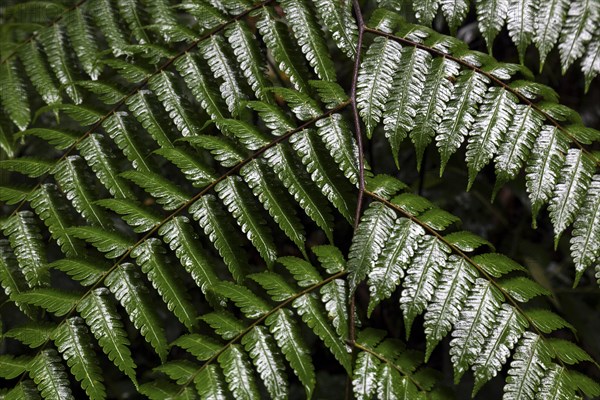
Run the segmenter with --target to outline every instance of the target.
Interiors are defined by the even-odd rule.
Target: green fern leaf
[[[304,229],[293,207],[292,200],[281,188],[274,185],[273,183],[278,181],[269,173],[265,163],[262,163],[257,160],[253,160],[242,168],[240,173],[251,189],[256,197],[260,200],[264,207],[278,224],[284,233],[294,242],[301,252],[305,253],[304,246],[305,238]]]
[[[271,98],[266,88],[270,85],[265,73],[262,60],[264,57],[257,45],[256,38],[249,28],[248,25],[239,21],[236,21],[226,29],[225,34],[232,48],[238,62],[241,71],[258,99],[268,103],[272,102]]]
[[[523,63],[526,49],[531,42],[534,32],[534,17],[538,7],[534,0],[510,0],[507,10],[507,26],[509,34],[519,53],[519,58],[522,65]]]
[[[120,176],[132,181],[141,187],[156,200],[157,203],[162,205],[165,210],[174,210],[182,206],[190,200],[190,196],[176,184],[156,173],[147,171],[145,172],[131,170],[121,173]]]
[[[474,283],[477,276],[477,271],[465,260],[456,256],[452,255],[444,267],[440,276],[438,288],[436,290],[424,316],[424,327],[427,340],[427,344],[425,360],[428,360],[433,350],[437,345],[450,331],[452,327],[459,319],[462,307]]]
[[[419,103],[416,110],[415,123],[414,129],[410,133],[410,137],[416,148],[417,165],[417,169],[420,170],[423,155],[426,147],[429,145],[435,134],[435,130],[442,120],[444,112],[452,94],[453,86],[449,79],[453,79],[459,72],[459,66],[456,62],[442,58],[435,58],[431,65],[431,69],[425,81],[424,88],[422,94],[422,99],[427,99]]]
[[[416,399],[420,398],[418,391],[414,383],[410,381],[408,377],[401,376],[393,367],[386,363],[381,365],[377,379],[378,379],[377,394],[380,398],[412,398]]]
[[[126,94],[123,90],[117,86],[113,84],[99,81],[78,81],[77,85],[82,87],[88,90],[94,94],[99,98],[102,103],[112,105],[117,104],[125,100]]]
[[[216,334],[220,336],[225,340],[231,340],[241,335],[246,328],[239,318],[227,311],[216,311],[201,316],[200,318],[210,326],[214,330]]]
[[[569,3],[568,0],[547,0],[549,1],[540,2],[534,18],[534,33],[533,40],[540,53],[540,71],[543,66],[547,56],[554,46],[560,35]]]
[[[31,363],[29,373],[30,377],[35,381],[39,391],[44,399],[55,400],[69,400],[74,398],[70,388],[67,374],[55,349],[46,349],[41,351]]]
[[[555,248],[562,233],[572,222],[581,206],[584,196],[588,189],[595,166],[592,160],[579,150],[574,149],[570,149],[567,154],[565,159],[565,163],[559,174],[558,181],[548,208],[552,222],[554,226],[555,238]]]
[[[94,172],[100,181],[109,191],[115,198],[134,198],[134,194],[124,181],[118,175],[117,168],[114,162],[114,156],[108,147],[103,136],[96,134],[91,134],[78,144],[78,149],[83,157]]]
[[[297,42],[309,63],[321,80],[336,81],[336,77],[335,70],[320,29],[314,18],[314,11],[311,10],[308,3],[304,1],[281,0],[282,6],[286,14],[287,20],[297,40]]]
[[[34,178],[39,177],[49,172],[53,165],[51,162],[41,159],[24,157],[16,159],[0,160],[0,169],[7,171],[16,172]]]
[[[88,17],[83,11],[81,7],[77,7],[70,13],[67,16],[65,25],[69,39],[84,71],[88,74],[93,81],[97,80],[102,71],[101,66],[97,63],[98,51],[98,47],[94,39]]]
[[[413,7],[416,17],[420,24],[428,26],[431,26],[431,24],[436,15],[439,5],[438,0],[434,0],[418,1],[414,0],[413,3]]]
[[[533,399],[544,374],[544,370],[550,365],[550,356],[548,350],[541,337],[530,332],[525,332],[516,349],[508,374],[507,382],[504,388],[503,400],[518,399]]]
[[[127,24],[134,37],[142,44],[151,42],[150,41],[144,29],[144,26],[143,26],[140,13],[137,9],[136,4],[134,0],[117,0],[117,6],[120,14]]]
[[[155,313],[155,309],[151,303],[148,294],[148,290],[137,275],[132,264],[121,264],[118,268],[114,270],[106,277],[105,282],[111,291],[126,310],[132,323],[142,334],[148,343],[150,343],[163,362],[167,355],[167,341],[159,320]]]
[[[77,238],[84,240],[92,245],[100,251],[100,252],[105,253],[105,257],[110,259],[119,257],[130,250],[135,243],[129,238],[120,233],[108,231],[99,228],[88,226],[82,226],[80,227],[73,227],[68,229],[67,232]]]
[[[316,99],[314,99],[309,95],[305,93],[282,87],[274,87],[270,90],[282,98],[286,102],[288,106],[298,119],[302,121],[310,121],[319,118],[321,115],[321,111]]]
[[[156,227],[161,222],[161,218],[155,211],[150,208],[142,206],[130,200],[124,199],[115,199],[109,198],[96,201],[97,204],[114,212],[121,215],[122,220],[132,227],[134,232],[139,233],[146,232]]]
[[[198,222],[215,247],[218,251],[220,256],[228,267],[230,272],[236,281],[240,282],[243,280],[247,266],[248,258],[241,245],[239,236],[235,230],[231,218],[226,214],[221,205],[215,197],[211,195],[206,195],[202,197],[190,207],[189,211]]]
[[[136,263],[141,266],[142,271],[148,278],[156,290],[159,292],[168,308],[190,331],[195,324],[194,308],[191,303],[184,287],[167,263],[165,255],[166,251],[162,245],[160,240],[153,238],[149,238],[139,245],[135,247],[131,253],[132,257],[136,258]]]
[[[9,244],[8,240],[0,239],[0,285],[8,298],[12,301],[21,293],[26,292],[29,288],[23,272],[19,267],[17,260]],[[28,316],[32,317],[36,314],[28,304],[15,301],[15,303],[19,309]]]
[[[330,157],[323,150],[323,145],[319,143],[313,130],[304,130],[299,132],[290,139],[292,146],[300,156],[307,172],[310,174],[313,181],[319,188],[323,194],[338,210],[347,221],[351,222],[353,218],[352,213],[353,206],[349,198],[349,194],[351,189],[347,182],[340,179],[330,171],[336,170]]]
[[[26,356],[15,357],[7,354],[2,354],[4,355],[0,355],[0,368],[1,374],[0,376],[4,379],[13,379],[17,377],[28,370],[30,364],[32,360],[30,357]]]
[[[197,375],[194,381],[196,385],[196,389],[202,398],[218,400],[223,400],[227,399],[227,392],[225,386],[224,379],[217,366],[215,365],[208,365]]]
[[[111,50],[115,57],[119,57],[121,55],[128,53],[124,50],[128,44],[120,28],[113,10],[114,10],[109,0],[92,0],[89,6],[89,12],[94,17],[94,21],[106,39]]]
[[[42,241],[42,237],[34,215],[31,211],[20,211],[5,221],[2,227],[4,235],[9,238],[11,248],[13,249],[15,257],[29,287],[47,286],[50,282],[50,276],[46,264],[46,255],[45,248]]]
[[[191,92],[212,120],[222,119],[226,117],[226,105],[222,104],[223,100],[216,92],[210,84],[205,72],[202,68],[202,64],[199,63],[196,57],[189,52],[174,61],[175,66],[187,85]]]
[[[487,273],[494,277],[498,278],[513,271],[521,271],[526,272],[527,270],[522,266],[511,259],[499,253],[489,253],[478,255],[472,258],[472,261]]]
[[[45,288],[37,288],[23,293],[15,294],[16,301],[32,305],[39,306],[59,317],[67,314],[74,308],[80,298],[79,294],[57,289]]]
[[[111,361],[136,384],[136,378],[135,371],[136,365],[133,360],[129,348],[129,341],[120,318],[116,310],[116,305],[107,288],[99,288],[93,290],[90,294],[82,299],[77,306],[77,310],[85,320],[88,327],[97,340],[100,346]]]
[[[589,43],[585,53],[581,61],[581,70],[584,75],[585,79],[585,91],[587,92],[593,79],[600,73],[600,30],[596,29],[592,38]]]
[[[515,108],[516,98],[510,92],[498,87],[491,87],[486,94],[474,123],[472,129],[469,133],[469,141],[467,145],[466,159],[469,170],[469,181],[467,191],[472,185],[476,175],[490,160],[496,151],[501,140],[507,131],[511,122]]]
[[[473,396],[479,391],[481,387],[498,373],[510,355],[511,351],[519,339],[523,334],[528,324],[525,318],[515,309],[511,306],[505,303],[497,314],[495,324],[488,337],[485,341],[481,352],[475,359],[473,368],[475,379],[475,383],[473,391]]]
[[[288,300],[296,294],[296,291],[281,275],[270,272],[264,272],[253,274],[247,276],[258,283],[267,293],[275,301],[279,302]]]
[[[79,156],[69,156],[58,164],[53,172],[55,178],[66,197],[72,204],[79,214],[81,214],[90,224],[107,229],[110,227],[109,220],[104,211],[95,205],[95,198],[92,193],[93,188],[83,162]]]
[[[346,281],[340,279],[337,279],[323,286],[320,291],[322,299],[329,317],[336,331],[341,338],[345,340],[349,337],[348,320],[348,309],[347,304],[349,301],[349,295]]]
[[[455,34],[457,29],[463,22],[469,10],[469,0],[441,0],[441,9],[444,16],[449,26],[452,33]]]
[[[372,136],[374,129],[381,119],[384,107],[392,89],[393,77],[395,73],[400,67],[402,47],[396,42],[390,39],[383,37],[377,37],[369,48],[363,59],[360,70],[357,83],[357,104],[359,111],[367,129],[367,138]]]
[[[294,372],[304,387],[307,397],[311,398],[315,385],[315,376],[314,367],[310,356],[310,352],[306,346],[290,310],[284,309],[280,309],[268,316],[265,322],[277,343]]]
[[[59,352],[63,357],[69,366],[73,375],[81,384],[89,398],[94,400],[107,398],[103,382],[102,373],[92,346],[92,341],[89,332],[82,319],[78,317],[74,317],[68,319],[55,330],[52,337]]]
[[[269,267],[275,260],[277,252],[274,244],[271,239],[270,230],[262,216],[256,208],[256,204],[247,201],[249,192],[247,186],[243,183],[239,177],[229,177],[215,185],[216,191],[229,211],[234,217],[242,230],[257,249]]]
[[[227,168],[236,166],[244,161],[246,157],[246,153],[243,148],[234,141],[228,138],[219,136],[198,135],[192,138],[185,139],[194,146],[200,148],[205,149],[210,151],[216,161],[219,161],[222,166]]]
[[[258,399],[260,398],[250,363],[245,353],[242,349],[240,345],[231,345],[219,356],[218,360],[223,371],[230,390],[237,399]]]
[[[467,252],[472,252],[476,250],[480,247],[484,245],[488,246],[490,249],[494,250],[494,246],[488,241],[479,236],[468,231],[458,231],[444,236],[444,240],[449,244],[456,247],[461,250]]]
[[[573,365],[583,361],[594,362],[590,355],[580,347],[574,343],[563,339],[549,338],[545,340],[545,342],[556,358],[566,364]]]
[[[400,307],[403,311],[405,326],[406,338],[410,336],[412,324],[416,316],[422,313],[426,308],[427,304],[432,298],[437,285],[439,275],[446,264],[447,254],[450,250],[446,245],[433,236],[426,236],[419,244],[414,257],[407,270],[402,293],[400,299]]]
[[[195,373],[198,368],[197,364],[186,360],[179,360],[177,361],[170,361],[159,366],[154,369],[157,371],[159,371],[167,375],[170,379],[175,381],[179,385],[183,385],[191,380],[195,374]]]
[[[499,286],[514,299],[520,302],[527,302],[536,296],[543,295],[547,296],[551,294],[550,291],[534,281],[524,276],[518,276],[513,278],[509,278],[499,282]]]
[[[411,46],[402,49],[399,71],[411,71],[411,74],[405,73],[400,74],[397,72],[393,83],[388,101],[386,102],[383,114],[383,119],[385,135],[389,141],[392,149],[392,154],[398,167],[398,154],[401,143],[414,126],[414,122],[419,104],[419,100],[424,88],[424,83],[431,67],[431,57],[429,53],[423,50]]]
[[[8,186],[0,186],[0,202],[4,202],[6,205],[12,205],[20,203],[28,198],[31,192],[31,188],[24,187]]]
[[[501,30],[508,12],[509,6],[509,0],[476,0],[476,8],[479,25],[478,23],[479,29],[487,44],[488,50],[491,54],[494,39]]]
[[[449,159],[456,151],[460,146],[470,130],[475,119],[478,105],[482,103],[489,80],[483,75],[473,71],[468,70],[464,70],[458,77],[453,93],[438,129],[436,139],[441,158],[440,175],[442,174]]]
[[[592,397],[600,395],[600,385],[587,376],[580,373],[576,371],[568,371],[569,379],[575,386],[587,396]]]
[[[220,295],[229,299],[235,303],[235,304],[246,317],[250,319],[255,319],[259,318],[267,313],[271,310],[270,306],[246,287],[232,283],[233,282],[221,281],[210,288]]]
[[[91,106],[65,103],[63,104],[53,104],[42,107],[37,110],[34,118],[36,119],[41,115],[49,111],[53,111],[56,116],[59,112],[63,112],[72,119],[83,126],[90,126],[95,124],[103,118],[104,113],[99,108]]]
[[[488,281],[479,277],[475,282],[474,286],[466,300],[458,321],[452,333],[453,338],[450,343],[450,353],[454,369],[454,380],[457,384],[465,372],[474,363],[478,356],[484,349],[485,339],[490,336],[502,299],[502,294]]]
[[[40,40],[43,45],[49,64],[59,82],[65,89],[68,95],[73,101],[76,106],[83,101],[81,94],[77,88],[75,83],[78,79],[73,70],[72,65],[69,61],[68,52],[66,45],[66,38],[64,33],[59,24],[54,24],[41,31],[39,36]]]
[[[296,257],[280,257],[277,261],[288,269],[288,270],[293,276],[299,287],[308,287],[316,285],[323,280],[319,273],[313,265],[306,261]]]
[[[352,15],[352,11],[350,3],[339,3],[334,0],[315,0],[315,7],[320,18],[323,22],[327,29],[331,34],[338,48],[344,52],[349,59],[354,59],[357,49],[358,28]]]
[[[315,297],[309,294],[306,294],[293,301],[293,306],[297,309],[303,320],[325,344],[344,368],[349,372],[352,368],[350,362],[351,362],[348,351],[331,326],[321,305]]]
[[[159,235],[163,236],[163,239],[175,253],[186,270],[193,278],[197,286],[201,288],[202,292],[206,294],[209,288],[213,286],[218,280],[211,263],[197,239],[197,237],[187,218],[183,217],[176,217],[162,225],[159,231]]]
[[[564,27],[562,31],[558,47],[562,66],[563,75],[572,63],[583,55],[587,44],[592,39],[592,35],[597,27],[599,9],[595,2],[587,0],[575,0],[569,4],[569,8],[566,17]]]
[[[158,154],[175,164],[184,174],[189,181],[191,181],[193,186],[200,188],[204,187],[216,180],[216,176],[212,169],[205,165],[194,155],[181,148],[163,148],[155,151]]]
[[[300,59],[297,49],[292,43],[288,33],[288,28],[281,22],[277,20],[273,10],[263,7],[257,15],[258,19],[256,25],[263,40],[268,48],[271,52],[281,71],[285,73],[296,90],[303,92],[309,92],[309,87],[306,78],[308,72],[304,64],[296,61]]]
[[[384,246],[374,266],[368,273],[369,278],[368,282],[370,293],[370,299],[367,313],[368,317],[381,301],[390,297],[404,276],[404,272],[413,256],[419,241],[424,235],[424,230],[410,220],[405,218],[398,218],[394,223],[389,237],[384,241],[389,244]]]
[[[276,399],[284,399],[288,397],[288,383],[282,358],[278,352],[273,338],[269,333],[267,328],[260,326],[256,326],[242,338],[242,343],[250,356],[255,366],[257,371],[264,383],[271,398]]]
[[[181,336],[171,343],[171,346],[178,346],[184,349],[201,361],[205,361],[209,359],[219,352],[221,345],[212,338],[193,333]]]
[[[513,119],[505,135],[498,148],[498,152],[495,159],[497,181],[496,188],[505,182],[515,178],[523,166],[524,162],[529,158],[529,154],[537,135],[539,134],[543,119],[541,115],[531,107],[519,104],[516,107]]]
[[[4,399],[7,400],[37,400],[41,399],[40,395],[33,381],[29,380],[22,380],[17,386],[6,393]]]
[[[73,218],[71,214],[71,210],[67,207],[67,201],[59,194],[57,186],[50,184],[43,184],[32,194],[30,205],[48,228],[53,238],[61,248],[61,250],[66,256],[71,257],[81,256],[83,253],[82,243],[74,237],[68,231],[68,227],[73,225]]]
[[[352,380],[354,394],[355,398],[362,400],[371,399],[377,388],[378,379],[378,373],[381,362],[379,359],[372,354],[367,352],[360,352],[357,357]]]
[[[14,62],[4,62],[0,69],[0,85],[3,89],[0,95],[0,100],[4,110],[6,111],[17,128],[22,131],[26,129],[30,122],[30,109],[26,91],[21,78],[18,73],[17,67]]]
[[[15,339],[31,348],[37,348],[47,343],[50,339],[57,327],[56,323],[40,322],[35,322],[33,323],[28,323],[12,329],[3,334],[5,337]]]
[[[210,67],[214,77],[222,79],[223,83],[220,86],[220,92],[226,103],[229,111],[234,117],[243,111],[242,102],[247,98],[237,76],[237,69],[231,61],[225,49],[225,40],[219,36],[213,35],[205,41],[201,42],[199,46],[200,52]]]
[[[109,265],[103,264],[101,260],[88,261],[88,260],[66,258],[55,261],[49,265],[49,268],[57,269],[67,274],[82,285],[85,286],[89,286],[93,285],[99,281],[99,279],[103,277],[109,268]]]
[[[600,255],[600,176],[594,175],[592,179],[583,204],[575,220],[571,241],[571,254],[575,264],[577,274],[575,284],[577,283],[586,269],[591,266]]]
[[[564,328],[568,328],[574,333],[576,332],[574,327],[558,315],[548,310],[542,309],[531,309],[524,312],[530,322],[539,330],[544,333],[548,334],[556,330]]]
[[[52,78],[48,69],[47,65],[41,55],[38,42],[33,40],[25,44],[18,49],[20,58],[24,67],[25,71],[31,82],[46,104],[55,104],[61,100],[61,95]]]
[[[148,90],[141,90],[126,100],[126,104],[131,112],[137,120],[158,144],[162,148],[168,148],[173,147],[173,133],[171,129],[164,129],[172,126],[165,121],[165,116],[159,110],[155,99]]]
[[[102,124],[103,127],[114,142],[132,164],[136,170],[145,171],[150,171],[151,169],[147,162],[145,155],[147,153],[141,144],[140,139],[136,133],[136,128],[131,117],[126,112],[116,112],[105,119]]]
[[[338,165],[340,169],[352,184],[358,184],[359,171],[358,170],[357,160],[358,149],[352,135],[349,127],[340,114],[333,114],[326,118],[320,120],[316,122],[317,129],[317,133],[320,137]]]
[[[528,161],[526,169],[527,174],[526,179],[527,189],[531,201],[532,207],[533,226],[536,227],[536,218],[539,211],[544,204],[550,200],[552,193],[557,181],[559,172],[564,162],[565,158],[564,154],[567,153],[567,145],[566,141],[559,131],[554,127],[544,126],[537,139],[532,152],[532,156]]]
[[[564,400],[577,397],[574,390],[568,372],[564,367],[554,364],[546,370],[544,376],[541,381],[539,391],[536,398],[543,399],[555,399]]]
[[[431,209],[436,208],[434,204],[425,198],[416,194],[408,192],[399,194],[392,199],[392,203],[396,205],[409,214],[415,216]]]
[[[383,204],[375,201],[364,213],[353,239],[349,254],[348,269],[350,276],[349,285],[351,293],[355,291],[358,285],[376,265],[379,254],[383,251],[386,241],[394,228],[394,223],[396,216],[394,212]]]
[[[340,250],[336,247],[332,245],[320,245],[311,247],[311,251],[316,255],[318,260],[321,265],[326,271],[327,273],[332,275],[346,270],[346,261],[343,255]]]
[[[309,178],[297,172],[300,168],[299,163],[295,159],[290,148],[284,144],[280,144],[265,151],[265,156],[269,165],[274,171],[287,189],[294,197],[296,201],[305,212],[325,233],[331,243],[333,240],[332,232],[333,228],[332,225],[333,219],[326,198],[318,192]]]
[[[281,136],[295,129],[295,126],[286,113],[277,106],[260,101],[250,101],[246,103],[247,107],[257,112],[264,123],[271,131],[272,134],[276,136]]]
[[[199,133],[200,129],[197,125],[194,117],[184,99],[177,92],[175,85],[173,74],[163,71],[155,75],[149,80],[149,86],[161,102],[164,108],[169,115],[175,125],[184,137],[189,136],[193,136]]]

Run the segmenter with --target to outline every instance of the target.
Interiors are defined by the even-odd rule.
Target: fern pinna
[[[460,219],[413,191],[397,178],[410,139],[419,171],[425,169],[428,148],[439,149],[441,175],[464,146],[469,188],[477,186],[477,175],[493,160],[496,179],[493,195],[524,171],[534,221],[547,203],[556,245],[569,227],[575,282],[590,281],[600,254],[600,186],[594,147],[599,132],[583,125],[580,115],[566,106],[523,65],[501,62],[429,27],[439,10],[453,33],[465,22],[469,1],[441,1],[233,0],[83,0],[15,3],[2,10],[0,198],[2,202],[0,262],[2,348],[0,356],[1,397],[7,399],[126,398],[339,398],[346,383],[346,398],[453,398],[464,393],[458,381],[472,379],[471,396],[484,392],[491,378],[502,375],[504,399],[564,399],[599,396],[597,362],[576,344],[575,327],[552,309],[552,292],[532,279],[522,265],[497,251],[487,239],[460,228]],[[473,4],[481,31],[489,48],[505,22],[522,59],[529,43],[538,47],[542,64],[557,41],[563,70],[580,58],[587,88],[598,71],[598,4],[594,1],[481,0]],[[435,357],[449,356],[453,382]],[[378,160],[391,156],[391,170]]]

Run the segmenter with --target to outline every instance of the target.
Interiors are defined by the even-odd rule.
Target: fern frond
[[[145,157],[146,152],[144,148],[141,144],[131,117],[126,112],[115,112],[103,121],[102,125],[110,137],[131,163],[136,170],[145,171],[150,171],[151,169]]]
[[[91,286],[98,282],[99,279],[104,276],[109,267],[101,261],[97,260],[93,262],[81,259],[64,258],[64,259],[57,260],[48,265],[48,267],[59,270],[67,274],[72,278],[84,286]]]
[[[92,193],[93,186],[91,183],[83,162],[79,156],[70,156],[60,162],[53,171],[54,177],[68,200],[70,200],[75,209],[92,225],[104,228],[110,227],[109,220],[103,210],[95,205],[96,198]]]
[[[166,123],[165,117],[159,110],[150,91],[145,90],[141,90],[127,99],[126,103],[130,111],[144,128],[160,146],[162,148],[166,148],[173,147],[173,134],[170,128],[170,124]]]
[[[564,28],[561,32],[561,35],[558,48],[561,60],[563,75],[571,64],[584,53],[586,44],[590,41],[596,27],[600,11],[597,3],[586,0],[575,0],[569,4],[569,8],[566,16]]]
[[[534,19],[534,33],[533,40],[540,53],[540,70],[543,66],[548,54],[554,46],[558,39],[562,28],[569,3],[567,0],[550,0],[548,1],[540,2],[537,12]]]
[[[236,398],[243,399],[259,399],[258,388],[247,356],[240,345],[232,345],[225,350],[218,358],[219,363],[222,369],[230,390]]]
[[[97,61],[98,52],[98,48],[93,36],[88,16],[84,12],[81,7],[78,7],[68,14],[65,25],[69,39],[84,71],[88,74],[93,81],[97,80],[101,72],[101,67]]]
[[[47,65],[40,52],[38,42],[34,40],[20,47],[18,53],[24,67],[25,71],[31,82],[41,96],[45,103],[49,105],[54,104],[60,101],[61,95],[59,90],[54,83]]]
[[[253,362],[259,375],[264,383],[267,390],[272,399],[285,399],[288,395],[288,387],[286,374],[282,358],[277,349],[273,338],[267,328],[258,326],[254,328],[242,338],[242,343]]]
[[[39,391],[44,399],[61,400],[66,400],[75,399],[69,386],[68,377],[64,367],[55,349],[47,349],[40,352],[33,361],[30,366],[29,375],[35,382]]]
[[[586,269],[591,266],[600,255],[600,222],[598,219],[600,216],[600,176],[594,175],[592,179],[584,201],[574,223],[574,227],[571,240],[571,254],[575,264],[577,275],[575,285]]]
[[[184,287],[170,268],[165,257],[166,252],[159,239],[149,238],[141,244],[135,247],[131,253],[132,257],[136,258],[136,263],[141,266],[142,271],[162,297],[169,310],[173,312],[178,319],[190,330],[195,326],[195,317],[191,303]]]
[[[395,41],[382,37],[377,37],[369,48],[363,59],[357,83],[357,100],[359,109],[367,130],[367,137],[371,137],[376,126],[380,122],[385,104],[390,94],[394,74],[400,66],[402,47]]]
[[[440,6],[443,14],[453,34],[456,33],[457,29],[464,20],[469,10],[469,0],[441,0]]]
[[[50,276],[47,268],[46,253],[39,227],[34,215],[31,211],[19,211],[3,223],[2,227],[4,235],[9,238],[11,248],[13,249],[15,257],[29,287],[31,288],[43,286],[48,286],[50,282]]]
[[[119,257],[130,250],[135,243],[129,238],[120,233],[116,232],[106,231],[96,227],[86,226],[68,228],[67,232],[79,239],[85,240],[101,252],[105,253],[105,257],[110,259]]]
[[[243,183],[239,177],[229,177],[215,185],[216,191],[226,207],[236,220],[242,230],[258,251],[269,267],[275,260],[277,252],[270,233],[270,230],[261,214],[257,209],[257,205],[247,201],[250,191],[247,186]]]
[[[509,0],[476,0],[476,8],[479,25],[478,23],[479,29],[487,44],[488,50],[491,54],[494,39],[502,28],[509,9]]]
[[[82,387],[91,400],[107,398],[103,382],[102,373],[92,346],[92,341],[89,332],[82,319],[78,317],[73,317],[68,319],[55,330],[52,337],[58,350],[66,361],[76,379],[81,382]]]
[[[190,200],[190,196],[181,188],[176,185],[169,180],[156,173],[147,171],[146,172],[129,170],[120,174],[120,176],[129,180],[141,187],[156,200],[157,203],[162,205],[165,210],[173,210],[178,208]]]
[[[350,3],[339,3],[334,0],[315,0],[315,7],[319,16],[331,34],[339,49],[346,54],[348,58],[353,59],[356,53],[358,30],[356,23],[353,17]]]
[[[565,158],[565,163],[559,174],[558,181],[548,208],[554,228],[555,236],[555,245],[556,247],[561,234],[566,227],[570,225],[581,205],[588,188],[594,168],[593,162],[585,154],[578,150],[570,149]]]
[[[3,64],[0,69],[0,84],[3,88],[0,96],[0,100],[4,110],[6,111],[17,128],[22,131],[26,129],[30,121],[30,110],[26,91],[21,78],[18,73],[17,67],[14,62],[8,62]]]
[[[94,17],[94,21],[106,39],[111,50],[115,57],[119,57],[121,55],[128,53],[125,49],[128,44],[124,36],[124,34],[119,27],[113,8],[109,0],[92,0],[89,5],[89,12]]]
[[[509,34],[513,42],[517,47],[521,64],[523,64],[526,49],[531,42],[534,34],[534,19],[538,6],[534,0],[510,0],[507,10],[507,26]]]
[[[157,353],[163,361],[167,355],[167,343],[165,335],[148,295],[148,290],[144,285],[135,271],[132,264],[122,264],[108,275],[105,281],[110,290],[115,296],[126,310],[131,321]]]
[[[377,376],[379,369],[381,363],[379,359],[370,353],[366,352],[361,352],[357,357],[352,381],[355,397],[358,399],[369,399],[373,397],[377,388]]]
[[[542,340],[540,336],[529,332],[525,332],[515,351],[508,374],[507,383],[505,386],[503,399],[508,400],[512,399],[533,398],[544,375],[544,370],[550,365],[550,357],[549,352]]]
[[[7,240],[2,239],[0,242],[0,283],[6,296],[13,301],[19,294],[27,291],[29,287],[24,275],[20,269],[15,256]],[[28,304],[15,301],[15,303],[21,311],[27,315],[33,317],[34,315],[34,311]]]
[[[349,291],[346,282],[340,279],[336,279],[322,287],[320,293],[329,317],[340,338],[345,339],[349,337],[348,318],[348,309],[347,305],[349,296]]]

